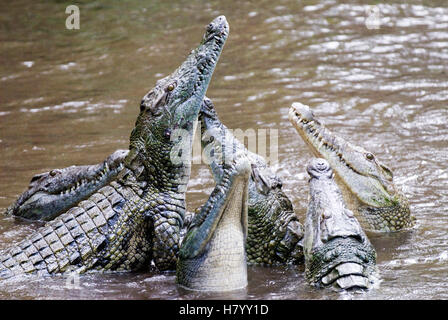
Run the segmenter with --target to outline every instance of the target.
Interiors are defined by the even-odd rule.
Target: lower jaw
[[[293,122],[293,126],[296,130],[296,132],[300,135],[302,139],[309,148],[309,149],[315,157],[319,157],[322,158],[323,156],[317,150],[317,149],[310,140],[306,132],[306,129],[304,128],[300,125],[295,122]],[[294,121],[298,120],[299,119],[294,119]]]
[[[244,244],[243,232],[236,230],[230,225],[229,228],[218,228],[207,245],[209,249],[199,256],[190,259],[182,260],[178,260],[177,283],[184,288],[195,291],[222,292],[244,289],[248,285],[247,274],[247,262]],[[227,240],[232,238],[234,242]]]
[[[246,288],[248,283],[246,261],[242,261],[236,266],[225,267],[209,265],[210,264],[200,265],[205,261],[181,261],[183,271],[177,271],[177,277],[176,282],[181,287],[188,290],[206,292],[222,292],[240,290]]]

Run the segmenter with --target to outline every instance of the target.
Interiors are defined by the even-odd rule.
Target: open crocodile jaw
[[[129,151],[126,150],[117,150],[106,158],[104,162],[96,165],[73,166],[62,169],[56,169],[43,173],[35,175],[31,180],[27,190],[8,208],[6,213],[29,220],[39,220],[48,221],[53,219],[93,193],[114,179],[123,167],[123,161]]]
[[[114,179],[123,167],[125,158],[129,150],[118,150],[113,153],[101,164],[86,166],[73,166],[62,169],[56,169],[33,177],[27,190],[7,209],[6,213],[30,220],[51,220],[89,196]],[[192,66],[199,74],[194,83],[195,88],[199,88],[203,91],[207,86],[211,74],[227,37],[228,25],[224,16],[216,18],[209,26],[203,40],[203,47],[212,47],[198,53],[198,59],[188,59],[197,65]],[[202,92],[195,92],[197,96],[202,96]],[[183,70],[181,66],[178,70]],[[206,80],[204,84],[200,83]]]
[[[159,270],[171,269],[176,263],[179,245],[179,232],[184,214],[184,201],[185,191],[174,190],[171,182],[176,181],[178,170],[183,165],[176,166],[171,163],[169,152],[172,146],[168,129],[173,128],[187,128],[192,130],[192,125],[197,119],[200,107],[228,33],[228,25],[225,17],[221,16],[212,21],[207,28],[204,38],[200,45],[174,73],[158,82],[154,88],[145,97],[140,106],[140,112],[130,138],[130,150],[124,161],[124,166],[115,180],[99,190],[91,196],[15,245],[0,251],[0,278],[6,278],[25,273],[36,273],[40,271],[42,275],[72,271],[85,272],[92,270],[107,270],[136,271],[146,267],[152,261]],[[39,250],[45,250],[46,256],[38,255],[34,243],[39,243]],[[79,242],[70,233],[75,229]],[[44,233],[47,243],[40,232]]]
[[[245,243],[247,235],[247,210],[248,182],[250,171],[250,163],[240,154],[233,164],[224,165],[222,179],[218,180],[214,190],[206,203],[195,216],[183,241],[180,251],[177,266],[176,281],[180,286],[189,290],[218,292],[238,290],[247,287],[247,260],[245,250]]]
[[[282,181],[267,164],[263,157],[247,150],[244,145],[234,137],[229,129],[221,123],[211,100],[205,96],[200,113],[202,140],[202,146],[205,155],[216,158],[219,163],[232,160],[232,154],[238,151],[245,152],[251,164],[252,170],[249,180],[248,219],[248,234],[246,248],[248,264],[261,264],[270,265],[289,262],[298,263],[303,260],[303,250],[299,241],[303,236],[303,227],[295,213],[291,202],[282,189]],[[222,165],[213,161],[209,161],[215,180],[220,180],[223,174]],[[269,242],[269,246],[264,245]]]
[[[415,223],[415,219],[410,213],[408,199],[394,186],[391,170],[377,160],[375,156],[362,148],[351,144],[330,132],[314,115],[308,106],[296,102],[292,104],[288,116],[290,121],[315,156],[325,158],[331,165],[336,174],[336,180],[343,193],[345,200],[351,209],[357,213],[363,225],[370,229],[377,231],[395,231],[405,228],[412,227]]]

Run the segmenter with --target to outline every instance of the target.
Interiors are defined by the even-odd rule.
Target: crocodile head
[[[209,159],[213,158],[214,162],[208,160],[216,181],[222,177],[222,162],[231,161],[233,155],[237,152],[244,152],[251,164],[251,175],[249,180],[248,217],[248,234],[246,248],[248,263],[254,263],[274,264],[287,261],[298,262],[303,258],[302,249],[298,244],[303,235],[303,228],[294,212],[292,203],[282,190],[282,181],[267,164],[264,158],[259,155],[249,151],[232,135],[231,131],[220,121],[215,108],[211,100],[205,97],[200,113],[203,154]],[[270,246],[264,246],[267,242]]]
[[[245,249],[245,244],[247,233],[247,209],[248,183],[250,172],[250,164],[243,152],[237,152],[232,161],[221,164],[222,174],[216,181],[216,185],[208,200],[193,217],[179,252],[179,258],[177,263],[176,282],[183,287],[191,290],[202,291],[228,291],[242,289],[247,286],[247,265]]]
[[[414,226],[415,218],[411,215],[408,200],[400,190],[394,184],[392,171],[385,165],[371,152],[352,144],[330,132],[314,115],[308,106],[294,102],[289,112],[289,118],[293,125],[316,157],[324,158],[329,162],[336,174],[337,181],[349,206],[359,217],[361,222],[369,229],[380,231],[396,231]]]
[[[143,186],[147,184],[160,192],[171,191],[184,193],[191,169],[190,163],[193,133],[196,125],[200,107],[229,32],[229,26],[224,16],[219,16],[210,23],[200,44],[172,74],[158,81],[155,87],[143,97],[140,107],[140,112],[130,138],[130,151],[125,161],[125,167],[134,173],[137,182]]]
[[[108,157],[103,163],[89,166],[73,166],[61,169],[56,169],[33,176],[26,191],[20,195],[16,202],[7,209],[6,213],[32,220],[42,220],[49,221],[84,199],[116,177],[123,167],[123,161],[128,152],[127,150],[117,150]]]
[[[311,284],[320,287],[334,287],[339,289],[368,288],[373,284],[376,272],[376,253],[352,212],[346,208],[341,192],[333,178],[333,172],[328,162],[323,159],[316,158],[311,160],[307,168],[310,178],[309,182],[310,192],[310,197],[308,209],[306,216],[304,241],[305,267],[305,274]]]
[[[250,161],[252,169],[249,190],[254,203],[262,201],[272,194],[281,192],[282,182],[279,177],[275,174],[267,164],[263,157],[247,150],[244,145],[235,138],[230,131],[219,119],[213,103],[209,98],[205,97],[204,101],[201,107],[199,119],[201,120],[202,145],[206,159],[209,163],[216,180],[222,176],[222,164],[226,162],[231,162],[234,156],[238,152],[244,152]],[[292,210],[292,205],[286,204],[287,209]]]

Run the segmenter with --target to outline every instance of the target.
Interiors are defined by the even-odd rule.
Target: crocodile
[[[411,213],[408,200],[401,190],[394,184],[392,171],[377,158],[377,156],[361,147],[352,144],[329,131],[320,120],[316,118],[309,106],[295,102],[289,110],[289,119],[299,134],[309,147],[314,156],[326,159],[330,164],[336,175],[336,181],[343,192],[344,198],[349,207],[358,217],[362,225],[367,229],[383,232],[392,232],[414,227],[416,219]]]
[[[30,220],[37,220],[48,221],[52,220],[92,194],[112,181],[124,167],[124,160],[128,153],[128,150],[116,150],[101,163],[93,165],[73,166],[60,169],[54,169],[50,171],[34,175],[31,179],[27,190],[21,194],[15,202],[7,208],[6,214]]]
[[[208,200],[194,216],[189,226],[185,237],[180,248],[176,272],[176,283],[184,288],[197,291],[228,291],[242,289],[247,286],[247,262],[245,244],[247,234],[248,212],[248,188],[251,169],[250,163],[243,152],[237,151],[234,158],[221,166],[222,174],[216,177],[216,185]]]
[[[317,287],[330,287],[338,289],[368,289],[372,287],[377,279],[376,252],[351,210],[346,207],[342,194],[334,180],[333,170],[325,159],[315,158],[308,163],[307,171],[310,176],[309,183],[309,203],[306,215],[305,232],[303,244],[305,259],[305,275],[310,284]]]
[[[152,264],[160,270],[175,269],[179,247],[179,230],[182,224],[185,210],[185,192],[191,170],[190,161],[173,161],[184,149],[191,158],[192,137],[202,101],[229,32],[229,26],[224,16],[219,16],[209,24],[200,44],[172,74],[158,81],[155,87],[144,96],[140,105],[140,111],[130,137],[129,152],[124,161],[124,167],[113,181],[53,220],[13,246],[0,251],[0,279],[22,274],[36,274],[41,275],[70,272],[84,273],[90,271],[134,271],[149,268]],[[183,139],[176,134],[176,130],[184,132]]]
[[[210,142],[212,136],[215,141],[220,141],[220,145],[215,147],[216,153],[227,145],[235,147],[237,151],[244,151],[251,163],[252,169],[249,181],[248,233],[246,251],[248,264],[264,264],[301,263],[303,259],[303,251],[300,241],[303,236],[303,228],[293,209],[291,201],[282,190],[282,181],[271,169],[262,157],[249,151],[235,138],[227,127],[221,123],[211,100],[205,96],[199,114],[202,142],[205,153],[213,146]],[[21,195],[16,203],[11,206],[16,208],[12,214],[35,220],[51,220],[59,214],[54,208],[69,208],[77,203],[79,198],[86,198],[102,186],[100,182],[104,183],[115,178],[118,170],[103,170],[103,165],[81,166],[60,169],[58,174],[53,176],[47,173],[37,175],[38,179],[33,178],[30,187],[34,182],[34,186]],[[123,167],[120,163],[129,152],[125,150],[117,150],[104,161],[109,164],[113,158],[116,167]],[[71,189],[73,185],[77,186],[73,191],[56,193],[49,195],[42,192],[43,185],[58,185],[52,189],[61,190]],[[222,174],[222,169],[217,162],[211,162],[210,165],[216,181]],[[84,183],[79,183],[79,178],[89,175],[96,177],[99,172],[108,179],[86,179]],[[36,201],[28,200],[37,198],[37,191],[40,195],[40,207],[34,208]],[[188,213],[183,221],[186,227],[191,220],[193,215]],[[75,194],[78,196],[62,198],[66,194],[70,195]],[[181,236],[186,232],[185,228],[181,230]],[[26,212],[31,209],[31,213]]]
[[[246,149],[244,145],[235,138],[227,127],[221,123],[211,100],[205,97],[201,109],[199,118],[201,122],[202,140],[203,153],[215,161],[208,161],[215,179],[219,180],[223,173],[222,163],[233,160],[234,153],[227,150],[235,150],[235,152],[244,152],[251,163],[251,175],[249,181],[248,220],[248,231],[246,247],[248,264],[264,264],[269,265],[287,263],[300,263],[303,259],[303,253],[300,241],[303,236],[303,228],[297,216],[294,212],[291,201],[282,190],[282,181],[270,168],[263,157]]]

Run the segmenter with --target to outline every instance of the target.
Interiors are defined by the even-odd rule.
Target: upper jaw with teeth
[[[363,224],[374,230],[383,231],[395,231],[413,226],[415,219],[410,213],[408,201],[405,196],[400,190],[395,188],[390,170],[378,161],[374,155],[362,148],[352,144],[334,134],[315,118],[309,107],[299,103],[294,103],[289,110],[289,119],[299,134],[315,156],[327,159],[337,174],[337,182],[344,191],[344,196],[354,212],[358,212]]]
[[[314,116],[312,112],[309,108],[309,107],[300,103],[296,102],[294,102],[291,107],[289,111],[289,118],[291,122],[301,123],[300,122],[307,124],[305,123],[307,123],[314,120]]]

